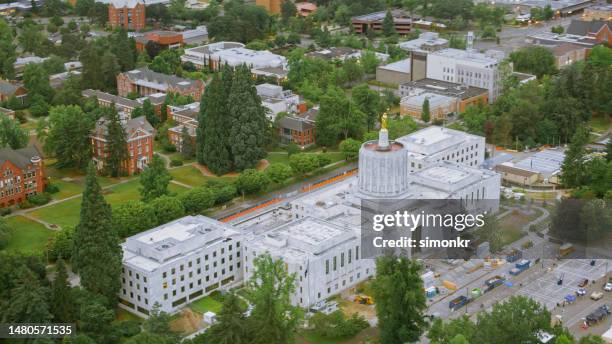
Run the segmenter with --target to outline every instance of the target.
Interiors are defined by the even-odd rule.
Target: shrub
[[[140,323],[138,321],[134,320],[126,320],[118,323],[117,326],[118,331],[120,332],[123,337],[131,337],[136,335],[140,333],[141,331]]]
[[[206,185],[209,188],[214,192],[215,196],[215,205],[224,203],[229,201],[233,199],[237,192],[236,186],[232,183],[220,180],[209,180]]]
[[[33,207],[33,205],[27,200],[25,200],[19,204],[19,208],[22,209],[28,209]]]
[[[290,165],[293,170],[298,174],[303,175],[309,172],[313,171],[319,167],[319,161],[316,155],[303,153],[299,153],[297,154],[291,155],[290,160]]]
[[[314,327],[314,332],[323,337],[335,339],[353,337],[362,330],[369,327],[369,323],[362,316],[355,314],[348,319],[342,312],[338,310],[328,315],[318,312],[310,320]]]
[[[262,172],[258,171],[254,169],[245,169],[239,176],[236,181],[236,187],[238,191],[247,194],[256,193],[264,190],[269,186],[270,180],[266,174]]]
[[[278,184],[282,183],[291,177],[293,172],[290,166],[282,163],[272,163],[265,171],[266,175],[268,176],[270,180]]]
[[[5,216],[11,214],[12,212],[11,208],[0,208],[0,216]]]
[[[74,236],[74,228],[70,227],[62,230],[58,232],[55,236],[51,236],[48,240],[46,246],[48,251],[48,255],[50,260],[54,261],[61,257],[65,260],[70,260],[72,254],[74,242],[73,238]]]
[[[181,166],[183,165],[183,161],[180,159],[172,159],[170,163],[170,166],[174,167]]]
[[[319,167],[323,167],[328,165],[331,164],[332,160],[330,156],[328,154],[322,153],[317,156],[318,162]]]
[[[213,206],[215,202],[216,195],[211,189],[204,187],[199,187],[190,190],[186,192],[179,196],[179,198],[184,208],[186,213],[191,214],[196,214],[204,210]]]
[[[54,194],[60,191],[59,187],[57,185],[53,184],[48,184],[45,189],[45,192],[49,194]]]
[[[41,193],[43,194],[39,194],[33,195],[28,197],[28,201],[33,205],[38,206],[43,205],[48,203],[51,199],[50,195],[46,193]]]

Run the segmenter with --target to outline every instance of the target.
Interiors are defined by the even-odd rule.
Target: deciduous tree
[[[381,343],[402,343],[419,341],[421,334],[426,330],[427,324],[424,318],[424,312],[427,307],[426,298],[423,292],[423,282],[420,277],[421,266],[416,262],[403,257],[398,257],[390,255],[385,255],[377,259],[376,266],[376,277],[372,284],[377,313],[379,321]]]
[[[148,202],[156,198],[169,194],[168,186],[172,178],[172,177],[166,168],[165,162],[159,155],[155,154],[152,160],[146,168],[142,172],[139,179],[141,186],[140,190],[141,198],[144,202]]]

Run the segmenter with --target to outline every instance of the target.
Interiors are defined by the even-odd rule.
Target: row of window
[[[348,249],[348,251],[345,256],[345,252],[341,252],[340,257],[340,266],[342,269],[345,265],[345,257],[346,259],[348,264],[352,264],[353,251],[352,249]],[[337,271],[338,263],[338,256],[334,256],[332,259],[332,269],[333,271]],[[330,273],[330,260],[326,258],[325,265],[326,275]],[[359,260],[359,246],[356,246],[354,251],[355,255],[355,261]]]

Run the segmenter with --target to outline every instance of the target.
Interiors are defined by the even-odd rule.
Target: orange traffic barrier
[[[280,198],[275,198],[257,205],[252,207],[233,214],[224,218],[220,219],[220,222],[222,222],[226,223],[250,213],[251,213],[255,211],[266,207],[279,202],[283,199]]]
[[[344,173],[328,179],[311,185],[309,186],[302,187],[299,192],[308,192],[321,187],[334,183],[347,178],[357,173],[357,169],[353,169],[348,171]]]

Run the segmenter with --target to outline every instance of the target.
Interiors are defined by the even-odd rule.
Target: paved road
[[[552,27],[560,25],[567,29],[572,19],[578,18],[580,16],[571,16],[537,24],[519,27],[504,26],[502,30],[498,35],[500,39],[500,43],[499,45],[494,41],[488,41],[476,40],[475,45],[475,49],[492,49],[504,51],[507,54],[529,44],[525,41],[526,36],[542,32],[550,32]]]

